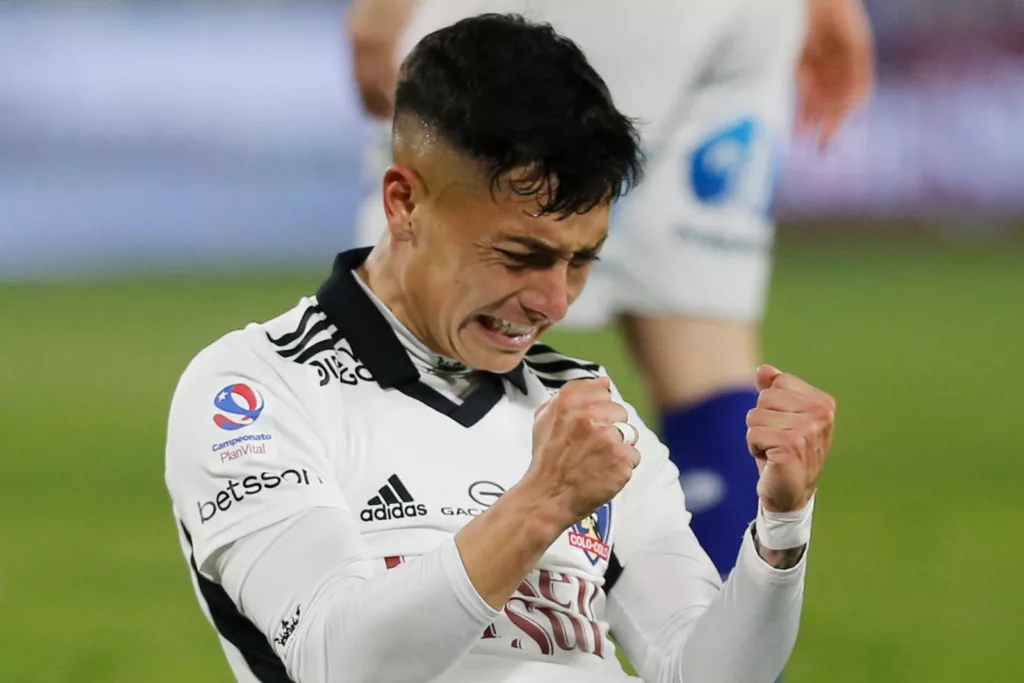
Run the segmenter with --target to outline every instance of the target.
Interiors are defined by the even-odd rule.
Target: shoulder
[[[297,331],[312,302],[305,299],[296,308],[268,322],[251,324],[242,329],[230,332],[200,351],[183,371],[171,401],[165,442],[165,480],[176,507],[187,527],[204,547],[217,524],[213,524],[214,508],[223,511],[244,499],[255,498],[257,490],[277,488],[280,477],[300,478],[303,486],[329,481],[331,430],[325,415],[339,407],[337,392],[322,392],[313,371],[277,354],[273,340],[283,337],[281,330]],[[225,524],[235,524],[241,515],[216,515]],[[296,335],[296,343],[303,346],[304,331]],[[257,500],[244,507],[254,511]],[[224,493],[224,486],[236,487]]]
[[[290,365],[303,364],[321,351],[334,351],[336,331],[326,323],[326,315],[320,310],[315,298],[304,297],[292,308],[280,315],[267,321],[251,323],[245,327],[227,333],[200,351],[188,364],[179,381],[179,389],[211,375],[238,374],[271,381],[285,381]]]
[[[266,322],[252,323],[243,328],[229,332],[203,349],[190,361],[178,380],[171,403],[170,428],[182,422],[193,424],[199,413],[213,416],[215,426],[227,431],[240,429],[252,423],[270,402],[285,410],[273,409],[276,414],[302,417],[305,413],[303,397],[317,385],[316,374],[293,361],[318,343],[316,326],[323,324],[323,314],[319,312],[314,299],[304,298],[294,308]]]

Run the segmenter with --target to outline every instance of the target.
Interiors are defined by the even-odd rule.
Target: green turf
[[[1024,681],[1024,589],[1017,573],[1024,566],[1021,429],[1024,423],[1017,398],[1024,374],[1024,244],[950,246],[924,241],[841,240],[781,242],[766,337],[768,359],[833,391],[840,403],[836,445],[819,498],[803,629],[787,678],[794,683]],[[3,285],[0,289],[0,456],[4,472],[0,501],[0,681],[15,683],[170,683],[230,681],[220,650],[195,603],[176,541],[162,480],[162,444],[167,406],[177,376],[193,353],[228,329],[274,315],[319,283],[320,272],[285,275],[256,270],[228,275],[196,274],[90,283]],[[613,334],[556,336],[556,345],[606,363],[630,397],[639,389]]]

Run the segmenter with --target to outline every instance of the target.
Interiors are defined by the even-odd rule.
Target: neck
[[[448,355],[428,332],[421,318],[413,314],[413,309],[404,291],[401,265],[384,237],[374,248],[366,260],[355,272],[370,289],[411,333],[430,350],[439,355]]]

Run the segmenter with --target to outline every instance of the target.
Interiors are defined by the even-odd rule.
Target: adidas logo
[[[360,519],[365,522],[408,518],[427,514],[426,506],[422,504],[416,504],[413,498],[397,475],[393,474],[388,480],[387,484],[379,489],[379,493],[367,501],[367,507],[360,512]]]

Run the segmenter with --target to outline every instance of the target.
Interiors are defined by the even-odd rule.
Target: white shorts
[[[578,43],[607,84],[620,111],[639,120],[648,159],[642,184],[614,208],[610,237],[580,299],[571,307],[567,325],[600,326],[619,313],[677,314],[745,321],[759,321],[765,306],[774,228],[770,212],[775,182],[791,129],[795,63],[805,34],[805,0],[423,0],[404,38],[402,49],[407,52],[426,33],[476,13],[514,11],[549,23]],[[366,171],[374,182],[357,220],[357,238],[362,245],[375,243],[384,225],[379,183],[390,157],[387,126],[382,124],[368,153]]]

